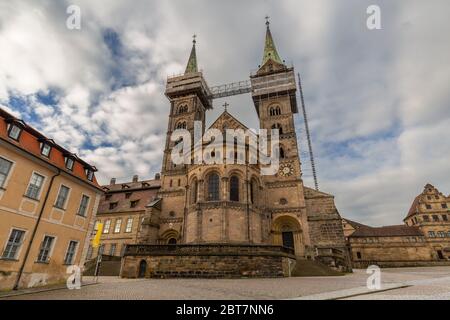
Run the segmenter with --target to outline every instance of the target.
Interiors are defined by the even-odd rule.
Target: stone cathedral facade
[[[202,73],[197,69],[196,46],[195,39],[184,75],[168,78],[165,94],[169,101],[170,110],[160,181],[161,185],[156,198],[147,205],[138,236],[138,245],[128,247],[124,259],[123,276],[133,276],[164,273],[163,261],[182,259],[182,263],[169,264],[165,271],[176,270],[176,275],[196,273],[188,267],[198,254],[212,257],[218,252],[247,259],[245,252],[258,257],[248,260],[259,261],[247,268],[263,269],[265,264],[273,263],[263,260],[269,250],[274,252],[281,248],[289,249],[288,255],[291,260],[305,259],[318,260],[335,268],[349,269],[349,260],[340,215],[335,206],[333,196],[304,186],[295,126],[294,116],[298,111],[294,68],[286,65],[277,52],[270,29],[267,22],[263,59],[258,71],[250,76],[252,98],[261,129],[268,129],[270,141],[270,129],[278,129],[280,162],[278,173],[271,175],[261,175],[261,165],[248,163],[251,146],[247,143],[242,154],[237,148],[233,151],[235,159],[244,159],[244,163],[222,164],[197,164],[177,165],[172,162],[171,153],[177,141],[171,141],[171,135],[177,129],[187,129],[194,141],[194,121],[200,121],[204,132],[207,113],[213,108],[211,91]],[[227,129],[248,129],[226,109],[210,126],[223,132]],[[224,265],[236,264],[236,260],[227,260],[212,262]],[[210,156],[226,157],[225,152],[219,153]],[[154,260],[155,256],[167,258]],[[194,261],[192,265],[198,265],[198,261]],[[250,271],[246,274],[257,274]]]

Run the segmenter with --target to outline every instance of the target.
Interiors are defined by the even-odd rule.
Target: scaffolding
[[[243,80],[245,81],[232,82],[232,83],[216,86],[210,88],[211,94],[210,98],[212,99],[216,99],[225,97],[248,93],[251,92],[252,88],[250,80]]]
[[[211,101],[215,99],[242,94],[251,93],[255,103],[260,102],[261,98],[268,99],[276,99],[280,96],[288,96],[291,101],[292,110],[293,114],[298,112],[297,107],[295,91],[296,90],[295,75],[292,68],[287,68],[285,72],[281,72],[264,76],[251,76],[249,80],[239,81],[211,87],[207,91],[207,100]],[[307,140],[308,152],[304,154],[309,156],[315,189],[319,190],[310,134],[300,75],[298,72],[298,84],[304,124],[306,140]],[[189,86],[190,79],[186,79],[186,83],[182,83],[183,86]],[[179,78],[184,76],[174,76],[169,79],[171,80],[174,78]],[[257,105],[257,113],[259,111]],[[203,85],[207,87],[206,83]]]

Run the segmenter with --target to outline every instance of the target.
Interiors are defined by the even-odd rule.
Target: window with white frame
[[[72,171],[73,170],[74,162],[73,158],[69,157],[66,157],[65,164],[67,169]]]
[[[128,218],[127,221],[125,232],[128,233],[130,233],[132,231],[133,219],[134,218]]]
[[[37,261],[40,262],[48,262],[48,260],[49,260],[52,248],[55,238],[52,236],[45,236],[43,241],[41,245]]]
[[[46,143],[42,143],[41,152],[41,154],[45,156],[45,157],[49,157],[51,151],[51,147],[50,144]]]
[[[2,255],[3,258],[8,259],[16,259],[20,248],[24,239],[25,231],[16,229],[13,229],[10,234],[7,244],[4,251]]]
[[[107,219],[104,224],[103,231],[104,234],[108,234],[109,232],[110,227],[111,223],[111,220],[109,219]]]
[[[55,207],[62,209],[66,208],[65,207],[66,202],[68,198],[70,188],[67,187],[63,185],[61,185],[57,198],[55,203]]]
[[[26,193],[26,196],[33,199],[38,199],[43,185],[44,180],[44,176],[41,175],[36,173],[33,173]]]
[[[78,246],[78,242],[76,241],[70,241],[69,244],[64,261],[65,264],[67,265],[71,265],[73,262],[75,256],[76,250]]]
[[[12,162],[0,157],[0,188],[4,187],[5,183],[10,171],[13,164]]]
[[[8,136],[13,139],[16,140],[18,140],[20,136],[22,129],[20,127],[15,124],[11,124],[8,132]]]
[[[123,219],[119,218],[117,219],[116,219],[114,231],[114,233],[120,233],[122,220]]]
[[[77,214],[81,216],[86,217],[87,210],[90,198],[86,195],[82,195],[82,197],[78,211],[78,213]]]
[[[86,175],[89,181],[93,181],[94,173],[94,171],[90,169],[87,169],[86,171]]]

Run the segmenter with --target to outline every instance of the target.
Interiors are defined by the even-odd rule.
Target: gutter
[[[56,174],[52,176],[51,180],[44,199],[38,218],[33,230],[27,249],[21,266],[16,280],[14,285],[13,290],[18,290],[19,285],[23,272],[25,266],[28,259],[29,253],[31,249],[37,230],[38,227],[42,217],[48,198],[54,182],[54,179],[61,174],[61,169],[56,169],[58,170]]]

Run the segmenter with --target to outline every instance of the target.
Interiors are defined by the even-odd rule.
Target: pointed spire
[[[196,46],[195,48],[196,42],[196,36],[194,33],[193,38],[193,44],[189,58],[185,71],[185,75],[187,73],[191,73],[198,72],[197,64],[196,51]]]
[[[266,22],[266,27],[267,25],[266,34],[264,51],[263,60],[261,66],[262,66],[270,59],[278,63],[283,64],[283,62],[277,52],[274,41],[273,40],[269,26],[270,24],[269,20],[269,16],[265,16]]]

